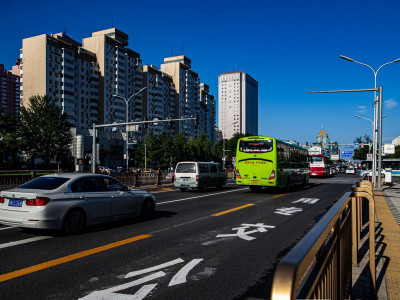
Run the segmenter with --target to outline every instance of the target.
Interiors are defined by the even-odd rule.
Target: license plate
[[[21,200],[11,200],[10,198],[8,205],[8,206],[21,207],[22,207],[22,205],[23,201]]]
[[[259,181],[253,180],[251,180],[250,183],[254,185],[259,185]]]
[[[181,180],[185,181],[189,181],[189,178],[184,178]]]

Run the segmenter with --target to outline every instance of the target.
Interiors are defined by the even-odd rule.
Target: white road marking
[[[180,263],[184,262],[184,260],[180,258],[179,258],[172,261],[162,264],[152,267],[144,269],[137,271],[131,272],[126,275],[125,278],[128,278],[151,272],[157,270],[164,268]]]
[[[255,224],[242,224],[242,227],[232,228],[232,230],[237,230],[237,233],[233,234],[220,234],[215,237],[238,237],[248,241],[255,239],[255,238],[248,235],[253,233],[260,232],[265,232],[269,231],[265,228],[275,228],[275,226],[265,225],[262,223],[259,223]],[[249,231],[245,231],[246,229],[250,229],[252,227],[256,227],[256,229]]]
[[[192,269],[204,259],[194,259],[186,265],[176,274],[175,275],[170,282],[169,285],[170,286],[181,284],[186,282],[186,277],[190,270]]]
[[[301,199],[294,201],[291,203],[296,203],[300,202],[308,204],[313,204],[317,202],[318,201],[320,200],[317,198],[301,198]]]
[[[114,294],[113,293],[135,286],[140,285],[149,281],[162,277],[166,275],[164,272],[160,271],[134,281],[130,282],[100,291],[95,291],[79,299],[91,299],[95,300],[102,299],[134,299],[138,300],[143,299],[157,284],[147,285],[141,288],[138,292],[142,297],[142,298],[138,295]]]
[[[281,208],[277,209],[274,213],[279,214],[290,216],[295,213],[303,211],[302,210],[302,208],[291,207],[289,208]]]
[[[200,198],[208,197],[216,195],[224,194],[239,191],[244,190],[248,190],[248,188],[243,188],[241,189],[237,189],[229,191],[221,192],[217,193],[213,193],[205,195],[198,196],[187,198],[175,200],[158,203],[157,202],[157,206],[159,205],[171,203],[176,202],[185,201]]]
[[[0,249],[6,248],[18,245],[29,243],[45,239],[52,238],[48,236],[38,236],[40,237],[31,238],[18,241],[10,242],[8,243],[0,244]]]
[[[5,230],[12,229],[16,229],[16,227],[7,227],[5,228],[0,228],[0,230]]]

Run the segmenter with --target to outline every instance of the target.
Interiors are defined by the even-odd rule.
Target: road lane
[[[59,265],[25,276],[0,283],[0,290],[5,291],[6,299],[13,293],[14,299],[19,297],[35,299],[58,298],[80,298],[112,287],[117,293],[133,295],[137,293],[153,299],[179,298],[201,299],[208,298],[229,299],[247,296],[265,296],[268,292],[268,284],[275,264],[280,257],[291,248],[316,221],[349,187],[349,180],[346,185],[323,183],[282,195],[279,191],[263,191],[259,193],[253,193],[233,187],[236,191],[223,194],[216,190],[211,190],[205,193],[189,192],[172,192],[156,194],[158,203],[166,203],[157,208],[156,219],[146,222],[119,222],[95,227],[80,236],[66,237],[56,235],[51,239],[25,245],[18,246],[18,251],[0,250],[0,255],[6,255],[14,264],[8,263],[0,268],[2,275],[6,269],[14,270],[20,266],[31,266],[43,261],[47,257],[58,258],[94,248],[111,242],[121,240],[128,235],[148,234],[153,236],[138,243],[129,244]],[[133,280],[144,281],[139,278],[124,278],[127,274],[172,261],[182,259],[181,263],[163,269],[164,275],[140,285],[132,284]],[[288,215],[280,215],[275,212],[280,209],[287,209],[294,207],[301,210]],[[252,205],[217,217],[212,215],[248,204]],[[36,281],[49,285],[41,286],[41,291],[35,290],[35,285],[29,284],[34,277]],[[320,199],[311,204],[298,199]],[[171,284],[173,278],[179,278],[180,284]],[[187,201],[166,202],[185,198],[193,198]],[[126,289],[118,289],[120,285],[131,286]],[[16,233],[23,235],[28,234],[23,230]],[[249,241],[239,236],[255,238]],[[230,233],[230,237],[216,237]],[[211,196],[195,198],[199,196]]]

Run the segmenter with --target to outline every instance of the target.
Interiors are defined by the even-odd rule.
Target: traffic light
[[[195,113],[195,126],[198,127],[199,125],[199,117],[198,113]]]

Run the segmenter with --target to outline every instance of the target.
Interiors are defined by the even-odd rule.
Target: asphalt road
[[[183,193],[177,190],[154,192],[157,198],[157,209],[154,219],[147,221],[133,220],[109,223],[89,228],[85,233],[75,236],[64,236],[56,231],[25,230],[0,226],[0,299],[201,299],[226,299],[269,298],[270,289],[274,268],[279,261],[341,196],[350,189],[359,176],[339,175],[329,179],[315,178],[305,187],[286,192],[274,190],[264,190],[259,193],[250,193],[247,188],[236,186],[232,181],[221,190],[209,189],[205,192],[188,191]]]

